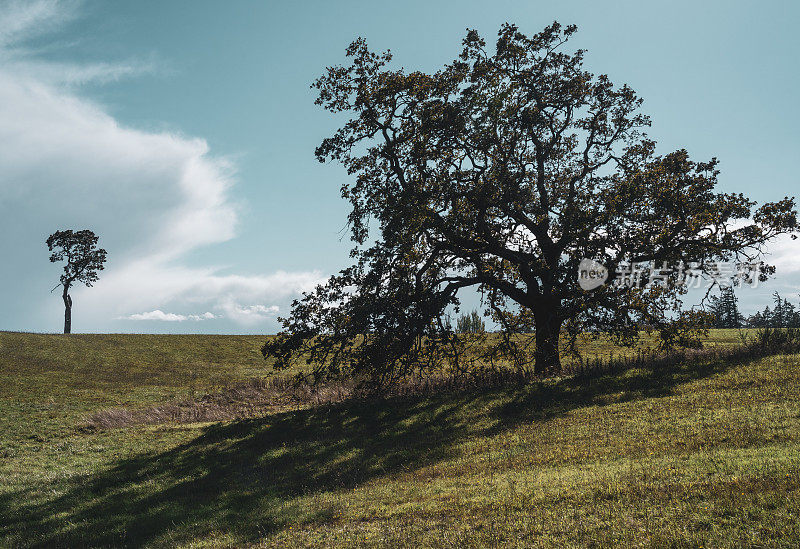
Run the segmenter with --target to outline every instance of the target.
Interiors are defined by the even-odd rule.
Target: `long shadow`
[[[216,533],[232,533],[239,544],[251,541],[297,522],[328,522],[335,513],[335,497],[330,508],[311,513],[302,498],[347,490],[382,477],[415,470],[451,457],[458,442],[470,436],[492,434],[607,400],[606,396],[622,394],[623,401],[670,394],[676,385],[718,373],[734,364],[717,362],[689,366],[573,378],[519,387],[438,395],[425,398],[399,398],[370,402],[358,401],[300,411],[286,412],[264,418],[209,426],[197,437],[166,452],[142,454],[117,462],[113,467],[72,480],[65,494],[42,501],[41,486],[0,496],[0,540],[15,533],[31,547],[132,546],[151,545],[170,546]],[[475,420],[482,413],[491,425]]]
[[[698,358],[694,360],[657,367],[647,367],[612,370],[600,370],[566,378],[554,384],[543,382],[532,384],[523,390],[513,392],[505,403],[496,407],[492,412],[497,422],[486,434],[493,434],[516,427],[521,424],[558,416],[576,408],[597,405],[605,406],[612,403],[662,397],[672,394],[675,387],[717,374],[723,373],[733,367],[745,364],[762,357],[743,354],[739,356]],[[613,395],[613,399],[608,399],[608,395]]]

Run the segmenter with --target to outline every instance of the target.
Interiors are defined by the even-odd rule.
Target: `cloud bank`
[[[101,245],[110,251],[107,268],[94,289],[76,288],[73,292],[85,318],[101,330],[104,321],[122,318],[139,321],[229,320],[243,326],[254,326],[274,318],[280,305],[321,280],[320,272],[276,272],[268,275],[224,274],[220,267],[190,265],[186,255],[200,247],[227,242],[236,236],[239,208],[232,196],[237,166],[230,159],[212,154],[206,141],[172,132],[150,132],[124,126],[99,104],[81,95],[82,84],[110,81],[148,71],[146,63],[130,62],[91,64],[51,63],[25,44],[77,18],[77,4],[44,0],[0,4],[0,137],[0,229],[18,241],[18,249],[40,249],[46,235],[59,228],[91,228],[101,236]]]
[[[166,313],[158,309],[143,313],[136,313],[120,318],[128,320],[150,320],[170,322],[197,321],[208,320],[216,318],[214,314],[210,312],[207,312],[200,315],[185,315],[173,313]]]

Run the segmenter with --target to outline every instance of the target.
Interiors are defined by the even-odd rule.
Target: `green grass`
[[[800,542],[800,355],[781,355],[746,363],[702,363],[652,371],[640,369],[579,379],[566,377],[520,387],[377,402],[356,402],[281,412],[255,419],[204,424],[142,426],[87,432],[77,428],[89,412],[113,406],[145,406],[178,399],[237,380],[269,373],[258,351],[264,338],[214,336],[60,336],[0,333],[0,546],[392,546],[490,546],[797,547]],[[717,346],[739,342],[735,331],[713,331]],[[602,344],[597,354],[613,352]]]
[[[88,412],[115,406],[141,406],[170,400],[185,399],[202,390],[209,390],[246,378],[266,375],[268,370],[259,349],[266,339],[262,336],[171,335],[74,335],[68,336],[0,332],[0,456],[6,446],[27,437],[46,437],[68,433]]]

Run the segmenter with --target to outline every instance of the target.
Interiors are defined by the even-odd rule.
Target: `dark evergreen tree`
[[[752,328],[760,328],[764,326],[764,318],[761,312],[757,312],[747,318],[746,326]]]
[[[761,325],[757,327],[772,327],[774,320],[774,316],[772,311],[769,306],[765,306],[765,307],[761,314]]]
[[[456,330],[458,333],[467,334],[476,334],[485,332],[485,324],[479,313],[474,309],[470,314],[463,314],[457,319]]]
[[[776,290],[773,294],[773,299],[775,306],[770,320],[769,327],[776,328],[783,328],[796,327],[800,326],[800,315],[794,305],[786,299],[781,297]]]
[[[711,296],[710,311],[713,316],[713,327],[718,328],[738,328],[743,325],[744,319],[738,308],[738,300],[732,286],[721,287],[720,296]]]

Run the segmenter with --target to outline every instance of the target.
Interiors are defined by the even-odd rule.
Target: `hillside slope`
[[[632,370],[585,379],[562,378],[511,388],[280,411],[268,416],[232,422],[150,425],[104,430],[79,428],[89,412],[110,406],[151,405],[264,372],[258,349],[263,339],[222,336],[51,336],[0,333],[0,546],[411,546],[554,546],[797,547],[800,534],[800,355],[783,355],[746,363],[703,363],[658,370]]]

